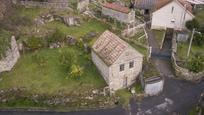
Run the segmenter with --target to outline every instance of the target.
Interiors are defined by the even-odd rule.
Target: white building
[[[92,48],[92,60],[105,80],[109,86],[112,92],[113,91],[123,88],[125,88],[131,85],[135,82],[137,77],[142,70],[143,55],[141,54],[124,41],[122,40],[117,36],[109,31],[105,31],[97,40],[94,44]]]
[[[131,10],[128,8],[123,6],[118,3],[106,3],[102,5],[102,14],[106,16],[109,16],[121,22],[126,23],[133,23],[135,20],[135,11]]]
[[[156,4],[155,5],[155,10],[152,14],[152,19],[151,28],[154,29],[161,29],[174,28],[176,30],[181,30],[185,28],[185,25],[186,21],[192,20],[194,17],[194,15],[192,13],[192,7],[188,2],[181,0],[157,0]]]

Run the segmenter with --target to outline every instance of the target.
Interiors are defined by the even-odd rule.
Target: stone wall
[[[177,65],[176,57],[177,47],[176,36],[175,33],[172,39],[172,58],[171,56],[172,65],[175,71],[176,76],[183,79],[191,81],[199,81],[203,79],[204,79],[204,71],[197,73],[190,72],[188,69],[184,68],[181,67]]]
[[[0,0],[0,20],[1,20],[5,17],[6,13],[10,12],[12,5],[12,4],[11,0]]]
[[[77,10],[79,10],[81,12],[85,11],[88,7],[89,3],[89,0],[79,0],[78,4],[77,5]]]
[[[69,3],[67,2],[43,2],[29,1],[19,1],[19,4],[27,7],[35,7],[50,8],[64,9],[68,9],[69,7]]]
[[[11,46],[6,52],[6,56],[4,58],[0,60],[0,73],[6,71],[10,71],[16,63],[19,58],[20,58],[20,54],[18,48],[16,40],[14,36],[12,36],[11,39]]]
[[[120,12],[110,9],[106,8],[107,7],[102,7],[102,14],[106,16],[110,16],[110,17],[115,19],[121,22],[126,23],[134,23],[135,19],[135,11],[132,11],[127,14],[128,13],[124,13]]]

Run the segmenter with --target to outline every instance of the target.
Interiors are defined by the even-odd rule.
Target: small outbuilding
[[[127,24],[134,23],[135,21],[135,11],[130,9],[127,7],[120,5],[122,4],[117,3],[113,2],[115,3],[110,3],[106,2],[106,3],[102,5],[102,14],[106,16],[108,16],[115,19],[119,21]]]
[[[92,54],[91,52],[93,62],[96,66],[108,85],[109,85],[110,90],[113,91],[120,89],[125,88],[131,85],[136,82],[137,77],[140,73],[142,71],[143,55],[137,51],[127,43],[121,39],[116,35],[107,30],[100,36],[94,44],[92,48]]]

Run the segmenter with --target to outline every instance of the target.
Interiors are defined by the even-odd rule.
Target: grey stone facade
[[[142,70],[143,55],[138,52],[133,48],[125,42],[121,40],[118,40],[121,38],[115,37],[117,36],[106,31],[98,38],[99,40],[93,45],[92,56],[92,60],[105,80],[107,84],[108,84],[111,91],[113,91],[124,88],[128,87],[134,83],[135,83],[137,77]],[[121,71],[121,65],[123,65],[123,69]],[[104,58],[108,57],[108,60],[104,59]],[[132,63],[132,67],[130,67],[130,63]],[[101,43],[100,40],[104,42],[106,43]],[[123,47],[124,46],[123,50],[119,47]],[[117,42],[119,41],[120,43]],[[115,61],[110,61],[113,60]]]
[[[102,14],[106,16],[110,16],[110,17],[115,19],[121,22],[126,23],[134,23],[135,19],[135,11],[131,10],[130,12],[126,13],[119,11],[109,8],[102,6]]]

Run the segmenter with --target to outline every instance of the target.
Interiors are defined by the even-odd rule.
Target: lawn
[[[88,21],[83,23],[79,26],[73,26],[75,27],[71,26],[69,27],[62,23],[57,21],[54,21],[43,26],[43,28],[47,30],[51,29],[53,30],[57,28],[61,31],[67,35],[70,35],[76,38],[80,38],[85,36],[88,32],[98,32],[99,35],[107,29],[109,28],[109,26],[98,21],[93,19],[89,19]]]
[[[165,30],[153,30],[153,32],[155,36],[155,38],[160,48],[161,46],[162,48],[162,43],[165,36]]]
[[[74,93],[82,93],[88,89],[101,88],[105,86],[105,82],[104,81],[93,64],[91,62],[89,59],[89,55],[85,54],[79,49],[72,47],[64,47],[66,48],[58,49],[45,49],[31,53],[26,54],[22,56],[16,65],[14,69],[10,72],[3,73],[1,76],[2,79],[0,85],[0,89],[4,89],[16,87],[23,87],[27,88],[30,92],[31,93],[54,95],[59,91],[63,91],[64,94],[69,94],[74,91]],[[77,58],[76,59],[77,64],[84,68],[84,74],[80,78],[76,80],[68,77],[68,75],[67,71],[62,68],[59,59],[60,52],[64,51],[65,50],[72,50],[74,51]],[[35,59],[32,57],[36,54],[45,57],[46,61],[45,65],[42,67],[37,64]]]

